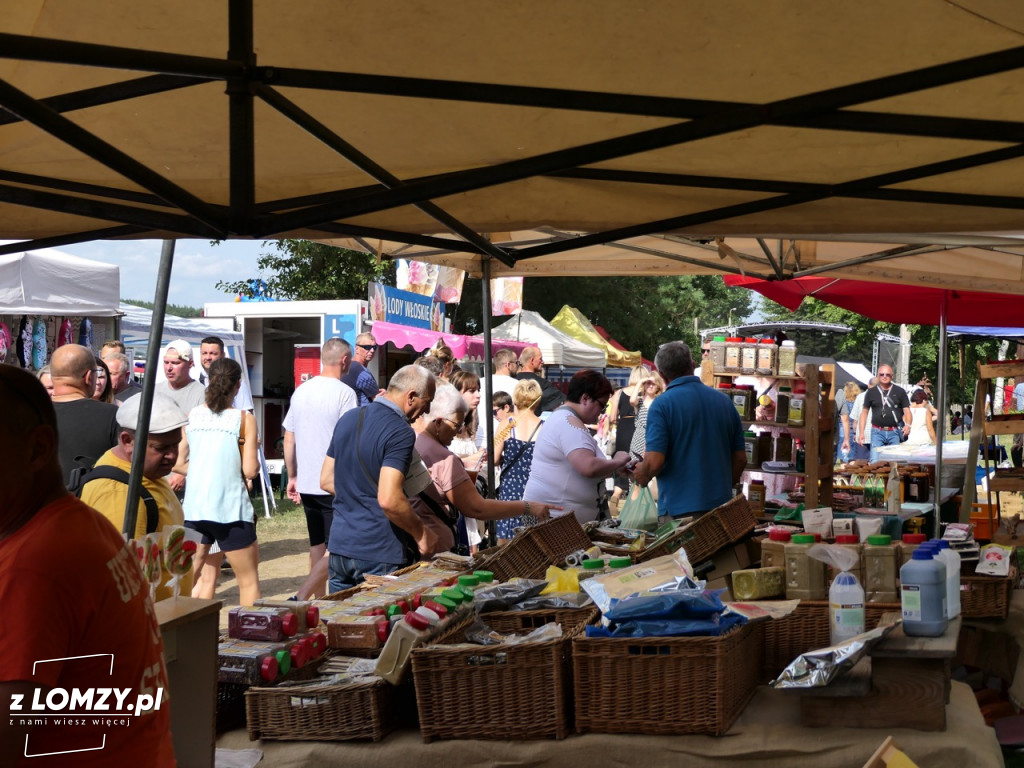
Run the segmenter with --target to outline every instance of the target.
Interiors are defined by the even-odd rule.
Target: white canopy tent
[[[503,339],[531,342],[541,350],[546,365],[572,366],[590,368],[602,368],[606,366],[607,358],[604,352],[581,342],[559,330],[546,321],[539,313],[524,309],[519,315],[492,329],[492,337]]]
[[[110,317],[119,315],[119,268],[115,265],[85,259],[49,248],[0,256],[0,314]]]

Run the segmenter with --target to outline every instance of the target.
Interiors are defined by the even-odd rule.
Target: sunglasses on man
[[[379,346],[376,344],[358,344],[355,346],[371,351],[376,350]]]

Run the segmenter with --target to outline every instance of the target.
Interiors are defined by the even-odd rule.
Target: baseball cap
[[[186,425],[188,420],[185,414],[171,398],[158,394],[154,394],[148,431],[152,434],[162,434]],[[142,394],[136,394],[125,401],[118,409],[116,419],[119,426],[126,429],[137,429],[142,398]]]
[[[191,361],[193,358],[192,348],[189,342],[182,339],[177,339],[168,344],[164,351],[164,357],[173,352],[181,359]]]

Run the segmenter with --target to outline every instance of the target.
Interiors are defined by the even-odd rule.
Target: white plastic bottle
[[[950,548],[949,541],[940,538],[937,542],[939,549],[939,556],[946,566],[947,574],[947,606],[948,618],[952,620],[961,614],[960,588],[960,571],[961,561],[959,553]]]
[[[833,646],[865,631],[865,593],[856,576],[849,572],[841,572],[834,579],[829,591],[830,632],[831,642]]]

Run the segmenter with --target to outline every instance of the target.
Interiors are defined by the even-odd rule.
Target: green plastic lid
[[[606,563],[601,559],[585,559],[582,561],[582,565],[585,570],[593,570],[602,569]]]
[[[613,558],[609,561],[609,567],[613,568],[613,569],[629,567],[632,565],[632,560],[628,557],[619,557]]]
[[[472,574],[460,575],[458,578],[458,585],[461,587],[466,587],[471,588],[479,585],[480,581],[479,577]]]
[[[455,601],[443,595],[439,595],[431,598],[431,600],[443,606],[449,612],[453,611],[457,607],[458,603]]]
[[[713,339],[714,342],[724,342],[726,341],[726,337],[724,336],[714,336]]]
[[[752,430],[748,430],[744,432],[744,437],[747,438],[755,438],[755,434]]]
[[[488,583],[494,581],[494,575],[492,571],[481,570],[477,570],[472,573],[478,578],[480,583]]]
[[[442,593],[442,597],[445,598],[454,603],[455,606],[461,605],[466,599],[465,595],[458,589],[454,587],[446,588]]]
[[[786,393],[790,393],[791,391],[791,387],[789,386],[781,386],[778,388],[780,393],[784,392]]]
[[[291,659],[289,651],[286,648],[278,651],[274,654],[278,663],[279,674],[282,676],[287,675],[291,669]]]
[[[868,544],[872,546],[890,546],[892,541],[891,535],[881,534],[875,534],[868,537]]]
[[[475,598],[475,593],[472,587],[465,586],[461,584],[453,588],[455,589],[463,594],[465,602],[470,602]]]
[[[794,534],[791,538],[791,543],[798,544],[814,544],[816,540],[814,534],[805,534]]]
[[[402,608],[396,604],[391,604],[386,610],[386,616],[389,618],[395,615],[400,615],[404,612],[400,609]]]

